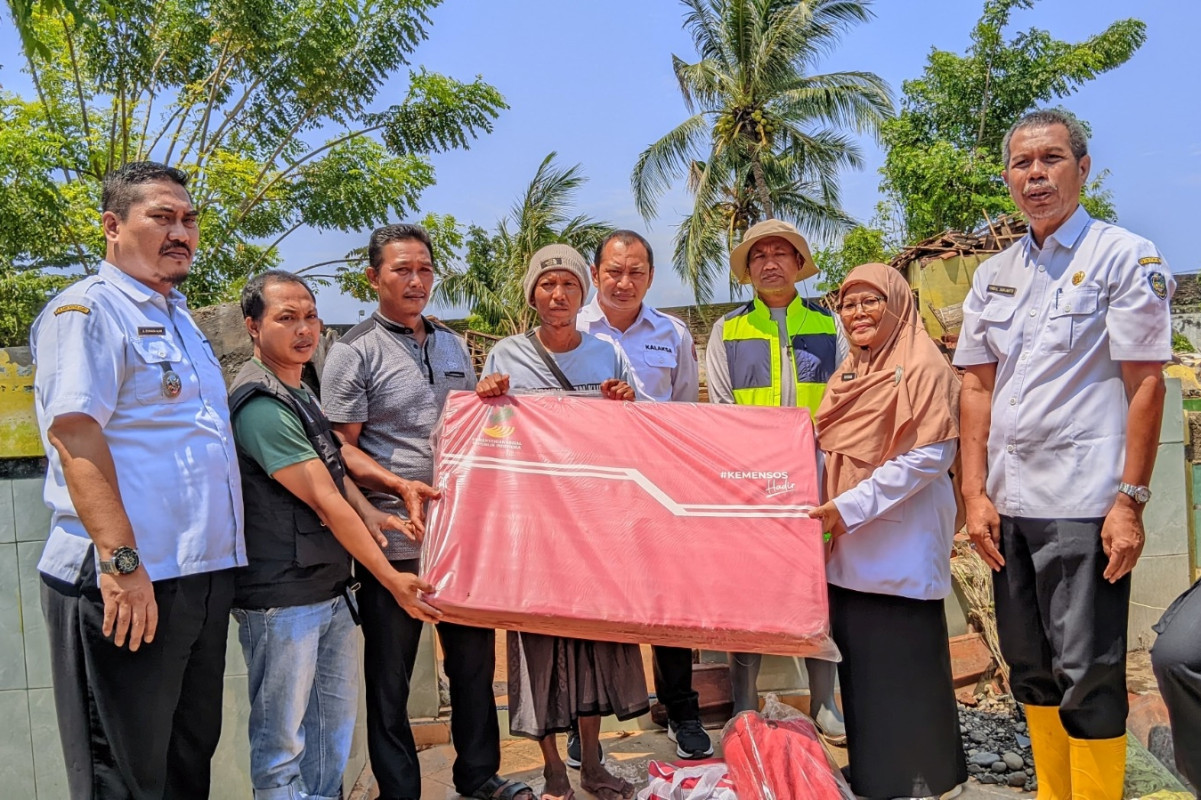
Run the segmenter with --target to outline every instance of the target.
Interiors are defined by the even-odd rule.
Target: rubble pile
[[[986,697],[979,700],[975,709],[960,705],[959,712],[960,731],[967,759],[969,777],[983,784],[1002,785],[1034,791],[1037,785],[1035,779],[1027,725],[1016,704],[1009,697]]]

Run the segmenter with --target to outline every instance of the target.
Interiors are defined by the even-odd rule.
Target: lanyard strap
[[[564,390],[569,391],[574,391],[575,387],[567,378],[545,347],[540,341],[536,335],[536,330],[531,330],[525,334],[531,341],[537,353],[540,357]]]

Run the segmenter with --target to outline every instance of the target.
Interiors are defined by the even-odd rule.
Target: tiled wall
[[[49,526],[49,514],[42,500],[42,478],[0,479],[0,797],[61,800],[67,791],[53,698],[48,644],[40,603],[40,582],[36,567]],[[247,740],[248,707],[245,669],[235,627],[231,623],[224,694],[222,738],[213,763],[212,798],[247,798],[251,797]],[[437,687],[431,636],[419,657],[421,671],[414,676],[414,711],[437,714]],[[366,763],[364,712],[360,693],[360,712],[345,785],[348,792]]]
[[[1151,629],[1168,605],[1191,584],[1190,541],[1189,523],[1192,512],[1187,484],[1191,479],[1190,466],[1185,463],[1184,440],[1185,430],[1180,379],[1169,377],[1156,466],[1150,486],[1153,496],[1144,513],[1146,542],[1132,579],[1129,625],[1129,647],[1140,650],[1153,644],[1155,635]]]
[[[0,480],[0,721],[0,783],[6,796],[48,799],[66,797],[66,787],[55,717],[49,661],[49,653],[39,596],[40,583],[36,567],[49,524],[49,513],[41,500],[42,480],[35,478]]]

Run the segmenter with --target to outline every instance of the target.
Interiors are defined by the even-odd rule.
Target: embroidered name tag
[[[1157,265],[1162,264],[1162,259],[1155,257],[1145,257],[1139,259],[1138,263],[1144,266],[1153,265]]]
[[[68,312],[78,312],[87,315],[91,313],[91,309],[85,306],[77,304],[68,304],[56,308],[53,313],[56,316]]]
[[[165,335],[165,327],[161,326],[139,326],[137,330],[138,332],[138,336],[160,336]]]
[[[451,378],[460,378],[465,377],[465,373],[460,371],[449,371],[444,373],[446,377]]]
[[[1016,293],[1016,288],[1014,287],[991,284],[987,286],[987,291],[990,293],[994,293],[1013,297]]]
[[[851,372],[841,374],[841,378],[844,382],[852,380],[856,377],[856,373]]]

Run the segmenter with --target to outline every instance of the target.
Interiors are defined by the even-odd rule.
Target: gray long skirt
[[[512,734],[538,739],[550,734],[569,730],[579,716],[614,715],[623,721],[647,712],[650,706],[641,654],[637,645],[595,641],[510,631],[507,635],[508,679],[510,730]]]

